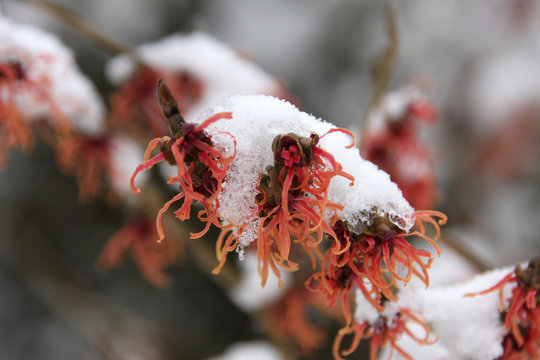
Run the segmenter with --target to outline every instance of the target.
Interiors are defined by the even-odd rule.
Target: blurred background
[[[145,281],[128,255],[123,266],[104,273],[96,271],[95,262],[107,239],[124,224],[125,213],[102,200],[80,205],[76,181],[57,171],[53,151],[41,142],[29,157],[11,150],[8,165],[0,174],[0,359],[206,359],[217,355],[234,342],[265,338],[256,320],[233,303],[213,275],[201,269],[188,252],[180,264],[170,267],[173,286],[161,291]],[[420,77],[429,81],[431,97],[440,112],[438,123],[422,129],[422,135],[433,155],[440,193],[439,209],[448,215],[447,234],[456,247],[475,262],[476,271],[523,262],[540,253],[540,3],[534,0],[426,1],[394,2],[399,36],[399,54],[389,90],[401,88],[411,79]],[[343,0],[249,0],[188,0],[182,1],[106,0],[57,2],[128,47],[156,40],[173,32],[204,31],[246,54],[255,63],[279,79],[302,104],[305,111],[346,128],[358,128],[374,93],[370,72],[375,58],[386,45],[384,5],[379,1]],[[57,34],[75,52],[78,65],[95,83],[106,100],[114,88],[105,79],[105,64],[113,55],[30,1],[1,1],[3,15],[18,21],[32,24]],[[331,341],[340,324],[333,324],[321,350],[304,357],[314,359],[331,359]],[[361,349],[350,358],[364,358]]]

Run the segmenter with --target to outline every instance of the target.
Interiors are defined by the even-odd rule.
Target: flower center
[[[281,154],[280,154],[283,160],[284,160],[284,164],[286,167],[290,167],[294,165],[295,164],[299,164],[301,160],[301,156],[298,152],[298,147],[295,145],[291,145],[287,148],[282,149]]]

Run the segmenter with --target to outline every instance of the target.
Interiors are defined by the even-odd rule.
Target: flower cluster
[[[340,205],[328,201],[328,187],[332,178],[336,176],[342,176],[354,183],[354,179],[350,174],[343,172],[340,164],[336,162],[331,154],[316,146],[319,140],[319,135],[313,133],[308,139],[292,133],[285,135],[279,135],[273,140],[272,148],[274,155],[274,165],[266,169],[267,173],[262,176],[258,188],[259,192],[258,199],[261,220],[259,225],[257,242],[258,258],[261,265],[259,269],[264,287],[268,271],[268,263],[279,278],[275,262],[282,266],[287,262],[287,268],[296,270],[297,264],[289,260],[290,247],[293,241],[302,245],[306,250],[317,247],[322,240],[324,233],[331,234],[332,230],[325,220],[326,211],[339,209]],[[342,128],[334,130],[345,132]],[[348,146],[353,147],[354,143]]]
[[[540,308],[538,305],[540,301],[540,258],[537,257],[531,260],[525,270],[521,266],[517,266],[514,271],[508,274],[493,286],[483,291],[473,294],[466,294],[465,296],[483,295],[497,290],[499,291],[500,307],[500,311],[505,327],[509,332],[503,340],[504,352],[499,359],[509,359],[534,358],[539,355],[540,347]],[[514,286],[509,299],[505,298],[504,289],[506,285],[510,285]]]
[[[437,200],[437,194],[436,181],[429,152],[425,146],[418,137],[416,127],[418,122],[431,123],[437,120],[438,114],[434,106],[414,85],[409,86],[395,93],[388,94],[380,109],[371,114],[369,127],[361,145],[361,153],[368,160],[374,163],[390,175],[392,180],[397,184],[402,191],[404,196],[415,209],[428,209],[434,206]]]
[[[320,138],[317,134],[312,134],[309,138],[290,133],[285,135],[279,135],[274,138],[272,145],[275,165],[266,167],[266,173],[260,176],[257,199],[259,221],[257,232],[257,251],[260,272],[263,287],[267,280],[269,267],[278,278],[281,276],[277,266],[289,271],[296,271],[299,265],[289,259],[292,243],[298,243],[310,253],[310,249],[315,248],[320,244],[325,233],[331,234],[332,230],[325,219],[327,212],[342,208],[339,204],[328,201],[328,187],[332,178],[336,176],[342,176],[354,183],[354,177],[343,171],[341,166],[330,153],[317,146]],[[223,244],[218,242],[218,253],[221,267],[224,263],[228,252],[237,248],[231,244],[237,244],[236,234],[231,233]],[[322,136],[338,131],[353,135],[343,129],[332,129]],[[354,142],[347,147],[354,146]],[[219,272],[220,266],[215,271]]]
[[[426,230],[423,222],[431,223],[435,228],[436,232],[435,239],[439,237],[439,225],[446,223],[446,218],[443,213],[435,212],[416,211],[416,218],[417,230],[407,233],[400,229],[387,218],[379,216],[375,218],[373,224],[365,228],[361,234],[351,232],[342,220],[334,221],[333,230],[336,235],[336,241],[327,251],[322,262],[321,271],[312,275],[306,282],[306,286],[313,291],[326,293],[330,306],[341,298],[347,325],[351,323],[351,317],[348,296],[357,287],[373,306],[380,311],[384,310],[382,303],[386,300],[397,301],[395,294],[399,281],[406,285],[414,275],[428,286],[429,282],[428,269],[432,260],[431,252],[414,248],[406,239],[411,236],[419,236],[427,240],[435,249],[440,256],[441,251],[438,245],[431,239],[425,235]],[[440,217],[439,223],[432,216]]]
[[[173,203],[183,199],[183,205],[173,214],[182,221],[189,219],[191,206],[194,200],[203,204],[204,210],[199,211],[198,218],[207,224],[201,232],[192,235],[193,239],[205,234],[212,223],[220,226],[216,210],[219,206],[218,196],[221,190],[223,181],[234,156],[225,157],[222,152],[214,147],[211,139],[204,131],[207,126],[220,119],[228,119],[232,117],[231,113],[217,113],[198,126],[186,122],[181,115],[177,104],[172,94],[164,83],[160,82],[158,86],[158,97],[163,114],[169,121],[169,126],[172,137],[166,136],[152,140],[145,151],[144,162],[137,167],[131,178],[131,185],[133,192],[139,193],[140,189],[135,189],[134,180],[139,173],[150,168],[163,161],[177,167],[177,175],[168,179],[169,184],[178,184],[180,192],[165,204],[158,214],[156,222],[160,242],[165,237],[161,221],[163,215]],[[152,151],[159,145],[160,153],[150,159]]]
[[[341,164],[359,159],[358,151],[353,149],[354,137],[346,130],[315,123],[284,134],[275,133],[267,149],[261,146],[269,138],[268,134],[256,134],[265,140],[256,147],[258,153],[242,141],[249,141],[241,122],[245,118],[249,127],[254,125],[252,113],[245,109],[254,102],[297,115],[297,109],[267,98],[236,98],[230,101],[242,106],[226,105],[231,111],[220,111],[220,106],[213,107],[211,116],[198,125],[185,122],[171,93],[162,81],[158,86],[158,97],[162,112],[169,121],[172,137],[156,138],[149,143],[143,163],[134,172],[131,183],[134,192],[138,192],[134,185],[134,179],[141,172],[163,161],[177,167],[177,175],[169,178],[169,183],[179,184],[181,192],[163,206],[157,217],[157,229],[160,240],[164,237],[160,218],[171,204],[183,198],[184,203],[174,214],[181,220],[188,219],[192,202],[197,201],[204,207],[199,213],[199,219],[206,222],[206,228],[191,238],[202,236],[212,224],[222,229],[216,244],[216,252],[219,264],[212,273],[218,274],[226,262],[227,256],[232,251],[243,252],[246,245],[255,244],[262,287],[266,283],[271,270],[282,285],[280,269],[293,272],[299,270],[300,264],[296,259],[302,249],[309,255],[314,270],[320,267],[305,283],[308,289],[326,296],[331,306],[340,298],[346,322],[344,333],[358,324],[352,324],[348,295],[357,288],[378,312],[385,310],[384,301],[396,301],[395,292],[399,284],[407,284],[414,275],[428,286],[429,280],[427,272],[432,260],[432,253],[414,248],[408,240],[413,236],[426,239],[440,255],[440,248],[426,233],[426,224],[434,225],[434,239],[439,238],[439,226],[446,222],[445,215],[434,211],[418,211],[411,213],[416,227],[408,226],[408,204],[404,205],[405,213],[395,215],[400,198],[396,199],[393,194],[401,195],[395,187],[386,188],[387,202],[364,197],[342,200],[345,193],[357,191],[371,182],[390,181],[379,170],[361,162],[367,171],[373,172],[372,176],[357,177],[359,169],[346,168]],[[223,200],[246,202],[246,216],[237,222],[228,208],[243,211]],[[235,193],[236,180],[241,183],[254,174],[257,176],[253,192],[248,188]],[[333,136],[351,137],[351,144],[338,146],[335,141],[326,141]],[[225,139],[235,144],[232,154],[223,148]],[[151,152],[159,145],[160,153],[151,158]],[[417,319],[404,309],[402,317]],[[305,347],[312,346],[302,338]],[[371,221],[358,220],[365,216]],[[377,337],[383,344],[388,340]],[[242,161],[256,164],[246,166]],[[393,336],[399,337],[402,328]],[[264,124],[257,123],[265,132]],[[305,124],[312,124],[310,118]],[[349,170],[356,172],[354,177]]]
[[[6,152],[9,148],[31,149],[33,142],[32,126],[36,125],[43,140],[55,148],[59,167],[64,172],[77,177],[79,183],[81,199],[86,200],[103,193],[103,180],[107,177],[111,180],[114,155],[110,145],[110,134],[106,132],[104,120],[104,106],[92,83],[78,70],[71,52],[54,36],[33,27],[14,23],[0,16],[0,167],[5,162]]]

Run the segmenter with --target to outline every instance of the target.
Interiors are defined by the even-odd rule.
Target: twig
[[[123,54],[128,54],[136,59],[136,56],[132,50],[132,49],[111,38],[100,31],[97,27],[81,18],[62,6],[45,0],[26,0],[29,2],[45,10],[95,42],[100,46],[106,49],[114,55]]]
[[[373,95],[370,103],[361,121],[360,130],[361,141],[359,141],[358,146],[361,147],[368,125],[369,115],[373,109],[379,106],[387,90],[394,71],[398,56],[399,42],[399,35],[397,26],[396,13],[393,6],[387,3],[385,7],[386,23],[386,30],[389,42],[387,46],[377,57],[371,70],[371,75],[374,85]]]

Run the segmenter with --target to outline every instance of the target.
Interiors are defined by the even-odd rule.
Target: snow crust
[[[64,46],[58,38],[53,35],[28,25],[18,24],[0,16],[0,61],[16,62],[22,65],[24,73],[22,84],[16,88],[16,93],[5,87],[0,87],[0,96],[4,99],[9,96],[14,96],[19,109],[28,120],[39,118],[44,118],[51,121],[58,121],[60,117],[68,120],[79,131],[93,134],[98,133],[104,129],[104,106],[95,88],[88,78],[80,72],[74,60],[72,52]],[[51,101],[45,101],[44,96],[49,96]],[[34,86],[23,86],[29,84]]]
[[[435,287],[425,290],[416,286],[408,286],[401,291],[398,304],[404,307],[414,309],[422,313],[439,337],[439,342],[435,345],[419,346],[401,338],[398,344],[414,358],[424,358],[465,360],[469,359],[484,360],[491,360],[497,358],[503,353],[502,340],[507,332],[500,320],[499,301],[499,294],[498,290],[486,294],[473,297],[463,297],[468,293],[478,293],[491,287],[501,280],[506,275],[514,271],[514,267],[508,267],[491,271],[477,276],[467,282],[449,286]],[[505,299],[509,297],[513,288],[513,284],[507,284],[504,289]]]
[[[267,342],[263,341],[253,341],[249,342],[237,343],[230,346],[222,355],[210,358],[207,360],[251,360],[255,359],[260,360],[284,360],[285,358],[274,346]]]
[[[252,312],[262,308],[267,305],[277,301],[285,291],[291,279],[291,274],[284,271],[281,275],[284,285],[281,287],[278,286],[279,282],[278,278],[274,276],[269,276],[265,288],[261,287],[261,282],[258,270],[258,262],[256,252],[246,250],[244,260],[239,263],[241,274],[240,282],[231,290],[230,295],[231,300],[242,309],[248,312]]]
[[[206,108],[215,102],[228,96],[244,94],[273,94],[278,92],[281,88],[278,82],[267,73],[226,45],[206,34],[198,32],[188,34],[173,34],[153,43],[143,44],[136,49],[136,55],[145,63],[157,70],[166,73],[185,71],[202,81],[203,87],[202,99],[184,112],[184,116],[187,117]],[[113,59],[108,65],[106,71],[108,77],[113,84],[119,85],[129,80],[136,70],[137,66],[133,59],[126,55],[122,55]]]
[[[240,228],[254,221],[260,220],[256,216],[257,207],[255,202],[256,188],[260,173],[265,173],[266,167],[273,164],[272,142],[275,136],[292,132],[308,138],[313,132],[323,136],[328,130],[335,128],[332,124],[301,111],[286,101],[263,95],[245,95],[227,98],[195,117],[193,122],[200,123],[213,114],[228,111],[232,112],[233,119],[221,119],[207,128],[207,132],[211,137],[216,146],[221,147],[226,155],[233,155],[233,147],[232,136],[236,141],[236,155],[228,175],[223,184],[223,190],[219,197],[220,206],[219,213],[223,220]],[[403,197],[401,192],[386,173],[380,170],[373,164],[361,158],[357,148],[345,149],[351,142],[350,136],[335,131],[321,139],[318,146],[332,154],[342,166],[344,170],[355,177],[354,186],[350,186],[350,181],[341,177],[334,177],[329,187],[329,200],[345,206],[337,215],[358,229],[370,223],[375,213],[388,215],[407,231],[413,224],[414,210]],[[256,226],[251,226],[252,234],[243,234],[242,244],[247,245],[256,238]]]

